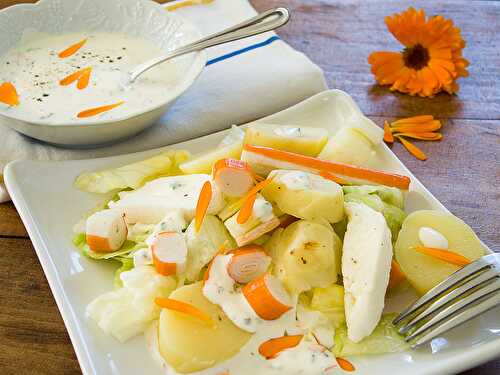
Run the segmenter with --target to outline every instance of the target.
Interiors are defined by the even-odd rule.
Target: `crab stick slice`
[[[247,245],[231,251],[232,256],[228,266],[228,273],[230,277],[238,283],[245,284],[262,275],[266,272],[271,262],[271,258],[267,255],[261,246],[255,245]]]
[[[86,222],[86,241],[91,250],[97,252],[110,252],[118,250],[124,243],[127,237],[127,227],[125,222],[123,213],[116,210],[107,209],[95,213],[88,218]]]
[[[259,354],[260,354],[267,359],[274,359],[278,354],[284,350],[292,348],[297,346],[301,341],[304,335],[289,335],[270,339],[262,343],[259,347]]]
[[[254,176],[249,164],[244,161],[235,159],[221,159],[214,164],[213,171],[213,177],[216,184],[224,194],[230,197],[242,197],[254,186]]]
[[[250,305],[258,316],[265,320],[274,320],[279,318],[285,313],[292,308],[292,304],[291,299],[281,283],[278,279],[269,274],[264,274],[245,285],[242,289],[243,294]]]
[[[280,220],[275,217],[259,225],[253,229],[246,233],[240,236],[237,236],[235,239],[238,246],[243,246],[248,244],[252,242],[260,237],[265,234],[280,226]]]
[[[153,264],[156,268],[157,272],[165,276],[182,274],[185,271],[187,258],[187,247],[186,242],[182,234],[175,232],[160,232],[155,237],[151,245]]]

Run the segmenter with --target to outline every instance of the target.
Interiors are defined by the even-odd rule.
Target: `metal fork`
[[[414,348],[471,319],[495,307],[500,305],[500,253],[484,256],[457,271],[424,295],[411,306],[404,310],[399,316],[394,319],[393,323],[405,337],[406,341]]]

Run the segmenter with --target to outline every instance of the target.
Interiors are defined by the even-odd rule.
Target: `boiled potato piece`
[[[340,185],[334,182],[312,173],[294,170],[273,170],[268,177],[273,181],[263,189],[261,193],[264,197],[278,206],[281,211],[299,218],[310,220],[314,220],[318,218],[326,219],[328,222],[333,223],[340,221],[344,216],[344,210],[343,191]]]
[[[431,210],[421,210],[410,214],[404,221],[395,246],[395,253],[396,259],[411,284],[422,295],[459,269],[459,267],[416,251],[411,247],[423,246],[419,238],[419,230],[423,227],[429,227],[441,233],[448,240],[448,250],[456,252],[471,260],[474,260],[484,255],[485,251],[479,240],[471,228],[460,219],[450,214]]]
[[[297,153],[310,156],[317,156],[327,141],[328,134],[327,130],[322,128],[304,127],[289,125],[261,124],[255,124],[247,129],[244,142],[246,144],[269,147],[273,148]]]
[[[197,174],[201,173],[206,174],[210,174],[212,171],[212,167],[217,161],[221,159],[228,158],[239,159],[242,151],[243,142],[235,142],[228,145],[221,147],[217,148],[211,152],[201,155],[179,165],[179,169],[185,174]]]
[[[240,329],[232,323],[218,306],[208,301],[202,293],[202,282],[184,286],[174,291],[169,298],[189,303],[210,316],[217,326],[211,327],[201,320],[182,313],[166,309],[162,309],[159,321],[159,350],[164,360],[179,373],[186,373],[203,370],[210,367],[235,355],[250,338],[251,334]]]
[[[346,127],[340,129],[334,136],[330,138],[328,142],[318,156],[319,158],[353,165],[363,166],[375,155],[375,151],[371,142],[367,137],[358,130],[350,127]]]
[[[341,241],[332,230],[321,224],[303,220],[299,220],[273,236],[266,247],[272,256],[275,266],[273,271],[283,282],[286,288],[293,294],[297,294],[315,287],[326,287],[335,282],[340,272],[340,261]]]

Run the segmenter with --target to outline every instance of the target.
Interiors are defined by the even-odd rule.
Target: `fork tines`
[[[457,271],[424,295],[411,306],[404,310],[393,322],[398,328],[400,333],[405,335],[405,340],[410,343],[413,348],[422,344],[468,320],[500,304],[500,254],[491,254],[482,257]]]

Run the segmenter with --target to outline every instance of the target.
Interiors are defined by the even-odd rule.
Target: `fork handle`
[[[220,32],[211,35],[192,43],[179,48],[164,55],[148,61],[139,65],[130,72],[130,82],[132,82],[140,75],[151,68],[170,59],[189,53],[202,50],[208,48],[233,41],[264,33],[280,27],[287,23],[290,17],[289,11],[285,8],[281,8],[270,9],[236,25],[228,28]]]

